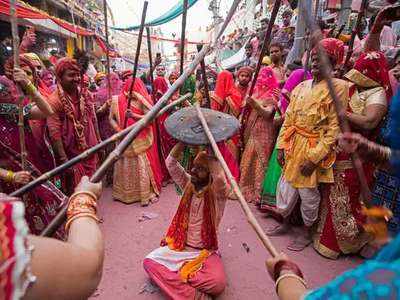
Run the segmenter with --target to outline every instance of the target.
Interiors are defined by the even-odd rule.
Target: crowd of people
[[[217,145],[247,201],[279,223],[266,232],[271,236],[287,234],[295,225],[302,231],[286,248],[291,251],[301,251],[310,245],[325,258],[335,259],[342,255],[357,254],[369,257],[380,248],[370,231],[363,227],[368,221],[357,171],[351,160],[352,154],[358,149],[369,190],[374,191],[377,174],[382,173],[398,179],[398,104],[399,60],[399,48],[381,52],[381,35],[385,26],[397,19],[391,6],[381,11],[374,20],[368,35],[362,43],[362,51],[355,51],[348,65],[344,65],[347,43],[325,30],[323,39],[309,51],[310,63],[305,69],[299,60],[285,66],[285,55],[293,43],[292,12],[288,10],[283,13],[283,27],[274,30],[268,56],[263,57],[258,77],[254,78],[254,68],[258,59],[262,35],[253,37],[246,46],[246,59],[235,71],[207,69],[207,78],[202,78],[200,72],[192,73],[168,101],[172,103],[190,91],[192,97],[145,127],[108,172],[103,184],[112,186],[112,199],[127,204],[138,203],[145,207],[158,201],[164,187],[173,182],[181,198],[176,212],[158,247],[144,258],[143,265],[150,278],[171,299],[205,299],[217,296],[225,290],[226,280],[222,259],[218,251],[218,227],[223,217],[226,202],[236,198],[218,161],[208,147],[194,147],[172,138],[164,123],[174,110],[198,103],[203,107],[228,114],[240,121],[241,129],[233,136]],[[1,295],[8,299],[80,299],[89,296],[99,283],[104,257],[103,238],[98,224],[97,201],[101,195],[102,184],[91,183],[89,179],[114,148],[115,143],[69,167],[66,171],[24,194],[20,202],[8,195],[33,179],[61,165],[142,119],[163,96],[181,75],[176,70],[168,74],[162,60],[157,57],[154,67],[135,79],[129,69],[108,73],[95,70],[92,60],[78,50],[72,59],[54,52],[47,60],[51,63],[46,67],[38,55],[29,51],[35,43],[34,31],[27,30],[20,45],[19,66],[14,66],[13,57],[2,57],[0,84],[0,155],[2,163],[0,170],[0,204],[2,250],[0,256]],[[349,294],[398,293],[399,238],[395,238],[375,259],[343,275],[322,288],[307,293],[305,280],[299,267],[284,254],[267,261],[267,268],[276,283],[277,294],[283,299],[326,299],[338,293]],[[317,47],[323,48],[332,66],[332,84],[343,109],[338,112],[323,74]],[[53,240],[38,237],[64,204],[68,206],[66,225],[58,229]],[[363,286],[356,279],[359,273],[364,277],[380,270],[389,275],[383,279],[389,288],[383,291],[372,287],[383,283],[369,276]],[[339,135],[343,119],[349,123],[354,134]],[[19,105],[22,101],[24,124],[19,123]],[[246,30],[235,33],[233,40],[246,36]],[[255,83],[253,94],[248,95],[253,79]],[[353,286],[342,287],[351,279],[355,280]],[[22,125],[25,141],[19,133]],[[394,204],[395,219],[399,217]],[[375,145],[384,142],[388,147]]]

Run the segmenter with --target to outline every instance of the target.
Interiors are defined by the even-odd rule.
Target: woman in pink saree
[[[109,120],[109,116],[112,97],[119,95],[122,89],[123,84],[119,77],[116,73],[110,73],[108,81],[107,77],[103,80],[98,90],[94,95],[94,102],[99,131],[100,136],[102,140],[105,140],[112,136],[114,132],[110,124]],[[105,152],[100,154],[100,161],[104,160],[111,152],[115,148],[115,143],[111,143],[110,145],[105,148]],[[113,172],[113,168],[108,168],[106,176],[106,180],[108,185],[112,184]],[[110,89],[108,86],[108,82],[110,82]]]
[[[261,189],[266,168],[275,143],[276,135],[273,122],[275,111],[277,110],[279,93],[279,84],[270,67],[263,67],[260,71],[256,84],[253,97],[248,99],[248,109],[245,113],[244,119],[246,120],[245,127],[243,132],[244,150],[242,154],[240,169],[241,174],[240,183],[240,188],[248,202],[253,202],[257,203],[260,201]]]
[[[311,74],[308,71],[305,75],[305,70],[303,69],[297,69],[292,72],[286,81],[281,91],[280,100],[280,104],[279,102],[281,113],[283,114],[285,113],[290,101],[290,94],[298,84],[299,84],[305,80],[308,80],[312,78]]]
[[[108,86],[108,82],[107,78],[103,81],[94,97],[94,99],[96,110],[96,114],[99,126],[100,136],[103,141],[113,135],[113,131],[110,125],[108,117],[110,109],[111,99],[114,96],[118,96],[122,89],[122,82],[119,77],[116,73],[110,73],[109,77],[110,85],[110,92]],[[111,93],[109,97],[109,92]]]
[[[2,137],[0,140],[0,152],[1,168],[15,172],[22,170],[20,153],[21,153],[18,128],[18,117],[17,92],[14,83],[5,77],[0,77],[0,133]],[[26,209],[26,217],[31,233],[37,235],[50,223],[60,208],[68,199],[52,182],[47,181],[24,195],[23,199]],[[44,172],[48,170],[48,162],[52,161],[52,156],[50,152],[44,153],[39,146],[42,141],[35,138],[30,127],[31,113],[34,104],[26,97],[24,101],[25,105],[24,109],[25,123],[25,141],[27,154],[25,170],[29,172],[34,177],[38,177]],[[13,182],[0,180],[0,191],[8,194],[16,190],[19,186]],[[65,230],[61,229],[56,234],[57,238],[63,239]]]

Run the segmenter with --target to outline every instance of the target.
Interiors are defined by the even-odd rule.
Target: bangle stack
[[[29,83],[25,88],[26,93],[29,95],[33,96],[35,95],[37,90],[33,83],[31,82],[29,82]]]
[[[8,170],[6,174],[5,179],[8,182],[14,182],[15,177],[15,173],[13,171],[9,170]]]
[[[288,278],[292,278],[296,279],[300,282],[301,282],[303,286],[307,289],[307,285],[304,279],[297,275],[293,273],[286,273],[278,277],[275,284],[276,293],[278,294],[279,287],[279,283],[284,279]]]
[[[296,279],[303,284],[306,289],[307,285],[304,279],[304,277],[301,271],[298,266],[294,263],[289,261],[284,260],[280,260],[275,264],[274,271],[274,275],[276,292],[278,293],[279,284],[283,279],[288,278],[294,278]],[[289,272],[287,273],[282,274],[283,270]]]
[[[96,214],[97,212],[97,198],[95,194],[91,192],[87,191],[80,191],[82,192],[77,192],[73,194],[70,198],[67,213],[67,221],[65,227],[66,231],[68,232],[71,225],[73,221],[79,218],[84,217],[88,217],[93,219],[97,222],[100,222]]]

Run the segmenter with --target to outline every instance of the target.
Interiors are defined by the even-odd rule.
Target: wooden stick
[[[303,81],[305,81],[307,77],[307,74],[309,70],[309,68],[310,54],[312,45],[310,37],[310,33],[308,29],[306,29],[306,38],[305,42],[306,48],[306,58],[304,66],[304,70]]]
[[[163,106],[167,103],[170,98],[189,76],[200,62],[200,58],[205,56],[209,49],[209,47],[205,47],[202,52],[199,53],[197,57],[192,63],[176,81],[170,88],[143,118],[136,122],[135,125],[118,145],[111,153],[91,178],[90,181],[95,183],[100,181],[106,172],[108,168],[112,166],[117,161],[139,133],[151,122],[152,122]],[[65,222],[66,218],[67,205],[65,205],[47,227],[42,231],[41,236],[52,236],[63,223]]]
[[[187,16],[188,0],[183,0],[183,4],[182,21],[181,35],[180,54],[180,74],[183,74],[184,64],[184,59],[186,32],[186,22]]]
[[[43,183],[57,175],[62,173],[67,169],[96,153],[107,146],[120,140],[126,136],[135,126],[134,124],[117,133],[116,133],[107,139],[81,153],[70,160],[55,168],[41,175],[32,181],[13,192],[10,196],[19,197],[24,194],[30,191],[39,185]],[[192,97],[192,93],[188,93],[175,101],[167,105],[158,113],[157,117],[159,117],[170,109]]]
[[[323,77],[327,84],[329,91],[330,97],[332,98],[338,117],[339,125],[342,132],[352,132],[348,121],[343,114],[344,108],[335,90],[333,83],[331,74],[332,72],[332,67],[325,51],[320,45],[321,44],[317,43],[317,52],[321,63],[320,70],[322,73]],[[357,152],[351,155],[353,166],[357,173],[360,184],[361,194],[363,201],[366,206],[371,206],[371,195],[365,175],[362,163]],[[307,10],[303,10],[305,11],[305,17],[307,26],[312,30],[317,41],[321,41],[323,36],[319,27],[314,23]]]
[[[207,55],[211,48],[211,45],[206,45],[196,56],[190,65],[153,107],[144,117],[135,124],[136,125],[125,137],[121,142],[107,158],[92,177],[90,182],[98,182],[105,173],[107,169],[112,166],[134,139],[140,131],[144,128],[153,120],[155,116],[190,75],[195,69],[202,59]],[[41,236],[52,236],[57,230],[66,220],[67,204],[58,212],[56,216],[46,228],[42,231]],[[213,43],[214,47],[231,20],[241,0],[234,0],[223,25],[222,25],[219,33],[216,37]]]
[[[267,30],[266,30],[262,47],[261,51],[254,74],[248,96],[251,97],[254,91],[255,86],[258,76],[262,63],[263,58],[269,49],[268,49],[271,41],[272,35],[272,29],[274,24],[280,7],[281,1],[282,0],[275,0],[273,9],[271,14],[271,18],[268,24]]]
[[[210,130],[207,123],[205,118],[198,103],[196,103],[195,106],[199,118],[213,150],[227,176],[227,178],[239,200],[239,202],[246,216],[247,220],[251,225],[255,231],[257,235],[265,247],[273,257],[277,257],[278,253],[270,240],[256,219],[244,197],[238,185],[225,161],[220,151]]]
[[[183,96],[172,102],[164,107],[159,113],[157,117],[159,117],[174,107],[175,107],[191,98],[193,96],[192,93],[188,93]],[[189,101],[189,105],[191,105],[190,103]]]
[[[19,107],[18,116],[18,125],[19,139],[21,155],[21,162],[22,170],[26,170],[26,156],[27,156],[25,139],[24,122],[23,110],[24,102],[23,104],[24,95],[19,85],[17,85],[18,97],[18,109]],[[14,68],[20,68],[19,59],[19,50],[20,42],[18,28],[18,22],[16,14],[16,0],[10,0],[10,19],[12,35],[13,45],[13,54]]]
[[[147,43],[148,52],[149,60],[150,72],[149,76],[151,85],[153,87],[154,78],[153,75],[153,69],[152,52],[151,43],[150,28],[148,27],[146,27]],[[154,92],[153,93],[154,95]]]
[[[107,75],[108,95],[108,100],[110,100],[112,96],[111,88],[111,84],[110,73],[111,73],[110,69],[110,65],[109,46],[109,41],[108,22],[108,15],[107,4],[107,0],[103,0],[104,20],[105,33],[106,43],[106,71]]]
[[[211,108],[211,101],[209,93],[209,87],[207,78],[206,73],[206,68],[205,64],[204,59],[200,62],[201,69],[201,73],[203,78],[204,88],[206,96],[207,103],[206,107],[209,108]],[[203,46],[199,44],[198,46],[197,44],[197,50],[200,51],[201,51],[202,47]]]
[[[347,70],[349,62],[353,53],[354,47],[354,42],[357,34],[361,28],[362,17],[364,16],[364,13],[368,5],[368,0],[362,0],[360,8],[360,10],[358,13],[357,20],[352,32],[348,48],[346,55],[345,61],[342,67],[342,75]]]
[[[144,1],[144,4],[142,12],[141,21],[138,39],[136,49],[134,64],[134,67],[132,75],[132,80],[129,91],[127,108],[130,109],[131,105],[133,89],[137,74],[138,66],[139,59],[141,46],[144,28],[148,4],[148,0]],[[127,115],[125,115],[124,120],[124,125],[123,127],[125,128],[127,124]]]

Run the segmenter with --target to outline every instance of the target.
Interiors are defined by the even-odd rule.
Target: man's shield
[[[195,107],[188,107],[180,110],[171,115],[165,122],[165,127],[168,133],[174,138],[186,144],[193,145],[205,145],[209,144],[209,141],[198,117]],[[239,121],[234,117],[230,115],[209,109],[202,108],[203,114],[216,142],[224,141],[233,136],[239,130],[240,126]]]

